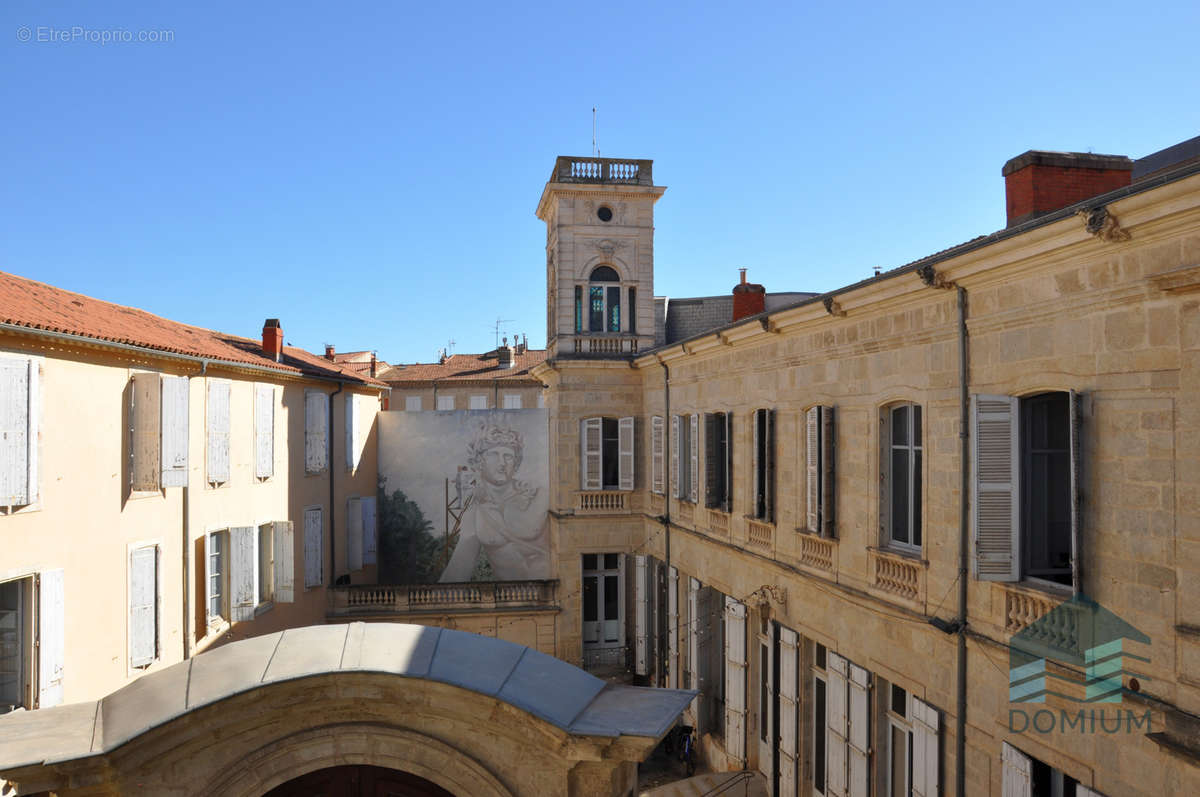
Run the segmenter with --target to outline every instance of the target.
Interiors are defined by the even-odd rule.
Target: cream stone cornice
[[[547,217],[547,205],[554,195],[591,198],[624,198],[638,200],[650,199],[655,203],[665,192],[668,187],[659,185],[649,186],[621,183],[608,184],[604,183],[570,183],[548,182],[545,187],[537,205],[535,213],[538,218],[545,221]]]

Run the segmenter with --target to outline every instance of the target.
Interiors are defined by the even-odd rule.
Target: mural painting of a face
[[[505,446],[498,446],[487,450],[481,457],[480,468],[481,475],[490,484],[499,486],[510,483],[513,479],[516,468],[516,455],[512,448]]]

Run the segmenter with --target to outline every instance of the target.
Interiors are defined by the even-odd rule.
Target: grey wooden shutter
[[[328,395],[320,391],[310,390],[305,393],[305,470],[309,473],[320,473],[327,467]]]
[[[130,554],[129,611],[130,667],[143,667],[148,665],[157,657],[157,581],[158,553],[156,545],[134,549]]]
[[[648,671],[648,623],[649,617],[647,559],[646,555],[635,555],[634,589],[635,607],[635,672],[639,675],[646,675]]]
[[[762,504],[764,479],[762,470],[764,465],[760,460],[759,454],[760,450],[759,439],[763,432],[762,423],[762,410],[754,410],[751,416],[752,434],[751,469],[751,506],[749,515],[753,517],[761,517],[760,508]]]
[[[344,394],[345,433],[345,452],[346,468],[352,471],[358,467],[356,439],[357,433],[357,424],[359,423],[357,402],[355,394]]]
[[[1032,797],[1032,760],[1016,748],[1006,742],[1002,742],[1002,797]]]
[[[1019,511],[1019,407],[1017,399],[1007,396],[976,395],[972,397],[973,509],[975,524],[975,566],[977,578],[987,581],[1015,581],[1019,579],[1020,562]]]
[[[681,439],[680,434],[680,415],[672,415],[671,440],[670,481],[672,494],[677,498],[682,498],[681,488],[681,481],[679,472]]]
[[[870,685],[870,672],[852,663],[849,665],[848,692],[848,714],[849,724],[847,740],[848,785],[850,797],[869,797],[870,707],[869,691]]]
[[[231,385],[228,381],[208,379],[207,411],[207,479],[210,483],[221,484],[230,480]]]
[[[0,359],[0,505],[15,506],[31,504],[37,500],[37,433],[38,363],[31,359]]]
[[[746,606],[731,597],[725,596],[725,644],[726,668],[725,701],[725,752],[736,768],[743,768],[746,760],[746,741],[745,734],[747,710],[746,701]]]
[[[38,578],[38,639],[37,643],[38,659],[38,708],[46,708],[60,704],[63,699],[65,645],[65,597],[63,569],[42,571]]]
[[[693,503],[698,503],[698,491],[699,469],[698,465],[699,455],[699,414],[691,414],[689,428],[689,467],[688,500]]]
[[[229,530],[229,582],[231,622],[253,620],[256,603],[256,594],[255,585],[257,544],[255,527],[234,527]]]
[[[912,701],[913,731],[912,776],[912,792],[915,797],[938,797],[940,772],[939,731],[940,724],[938,710],[914,697]]]
[[[827,656],[826,681],[827,687],[827,793],[829,797],[845,797],[848,793],[847,768],[848,746],[847,688],[848,682],[848,662],[838,654],[829,652]]]
[[[362,545],[363,537],[361,499],[352,497],[347,500],[346,546],[347,556],[347,571],[361,570],[363,565]]]
[[[274,600],[274,574],[275,570],[274,533],[273,525],[268,523],[258,525],[257,543],[258,561],[258,587],[256,601],[262,603]]]
[[[293,525],[291,521],[277,521],[272,523],[274,566],[274,602],[289,603],[294,602],[294,585],[295,581],[294,556],[294,542]]]
[[[667,621],[668,655],[667,667],[668,677],[668,687],[673,688],[681,688],[679,661],[679,637],[678,572],[675,567],[668,567],[667,574]]]
[[[821,533],[820,514],[820,488],[821,460],[820,433],[821,429],[820,418],[820,407],[812,407],[805,412],[805,433],[806,529],[813,533]]]
[[[653,416],[651,420],[651,465],[652,471],[651,488],[652,492],[660,494],[664,493],[664,419],[660,416]]]
[[[704,437],[705,441],[704,452],[705,476],[705,505],[709,507],[715,506],[719,499],[717,493],[719,469],[723,468],[723,457],[717,451],[717,425],[720,417],[713,413],[705,413],[704,418]]]
[[[602,479],[602,418],[589,418],[581,420],[581,490],[599,490],[603,488]]]
[[[257,478],[268,478],[274,475],[274,426],[275,394],[274,387],[270,385],[257,385],[255,392],[255,474]]]
[[[363,565],[377,564],[377,500],[375,496],[361,498],[363,539]]]
[[[724,485],[723,506],[724,511],[728,513],[732,512],[733,492],[733,454],[734,448],[733,417],[732,413],[727,412],[724,417],[725,423],[725,450],[726,456]]]
[[[323,513],[320,507],[305,509],[304,545],[305,587],[319,586],[323,581]]]
[[[618,448],[619,490],[633,490],[635,482],[635,430],[633,417],[623,417],[618,420]]]
[[[821,407],[821,452],[820,523],[822,535],[829,538],[836,537],[836,432],[834,407]]]
[[[1080,537],[1082,513],[1081,472],[1081,440],[1080,427],[1082,420],[1081,395],[1073,390],[1069,394],[1070,468],[1070,500],[1072,589],[1076,595],[1081,591],[1080,554]]]
[[[766,510],[764,519],[768,522],[775,523],[775,489],[776,467],[775,441],[776,410],[766,410],[766,463],[764,489]]]
[[[700,581],[694,578],[689,578],[688,605],[688,658],[690,678],[685,688],[700,689],[700,662],[701,656],[700,633],[708,633],[707,629],[702,628],[699,615],[700,611],[700,602],[699,598],[701,586]],[[694,717],[699,720],[699,705],[700,697],[696,696],[691,703],[691,709]]]
[[[161,483],[163,487],[187,487],[188,475],[189,423],[189,379],[185,377],[161,376]]]
[[[162,419],[161,414],[161,394],[160,375],[155,373],[137,373],[132,377],[131,398],[131,486],[133,490],[146,491],[159,489],[162,477],[160,452],[161,448],[160,432]]]
[[[798,777],[800,772],[799,755],[799,710],[798,675],[799,663],[798,646],[799,642],[797,632],[781,627],[779,638],[779,666],[777,692],[779,699],[779,794],[783,797],[796,797],[798,793]],[[823,733],[825,728],[817,728],[814,732]]]

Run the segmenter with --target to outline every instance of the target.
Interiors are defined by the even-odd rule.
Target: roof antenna
[[[495,339],[495,346],[498,350],[499,346],[500,333],[502,324],[515,321],[511,319],[503,319],[498,316],[494,325]]]
[[[596,107],[593,105],[593,118],[592,141],[593,157],[598,157],[598,152],[596,138]]]

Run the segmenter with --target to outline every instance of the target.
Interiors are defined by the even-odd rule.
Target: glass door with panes
[[[616,664],[623,661],[623,573],[623,555],[616,553],[595,554],[582,554],[583,615],[582,629],[585,665]]]
[[[24,704],[24,641],[25,629],[23,619],[24,611],[22,581],[9,581],[0,584],[0,715]]]

